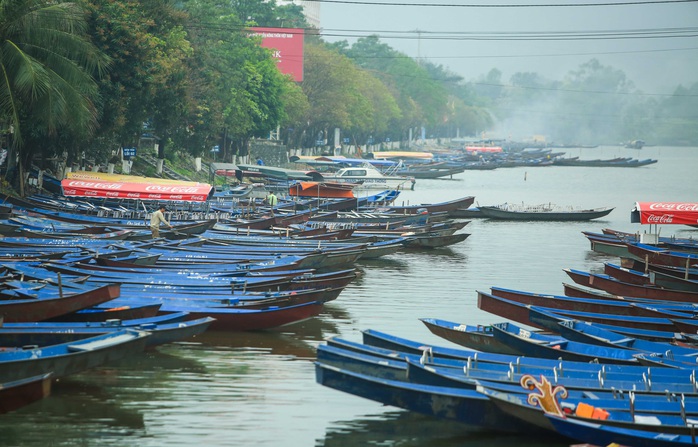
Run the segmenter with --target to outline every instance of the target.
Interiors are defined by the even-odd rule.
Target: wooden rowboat
[[[480,212],[486,217],[491,219],[510,220],[539,221],[582,221],[595,219],[603,217],[609,214],[615,208],[611,207],[590,209],[577,209],[570,207],[561,207],[549,204],[545,205],[531,206],[521,206],[509,204],[494,206],[478,206]]]
[[[51,391],[51,373],[46,373],[9,382],[4,383],[0,383],[0,414],[16,410],[29,404],[49,396]]]

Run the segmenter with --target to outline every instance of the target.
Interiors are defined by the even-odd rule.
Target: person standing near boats
[[[267,204],[270,208],[272,216],[274,215],[274,208],[277,204],[278,203],[278,199],[276,195],[275,195],[273,191],[270,191],[268,196],[267,196],[265,200]]]
[[[174,227],[165,219],[164,213],[166,209],[165,205],[160,205],[158,209],[151,215],[150,227],[153,238],[159,238],[159,228],[161,223],[163,223],[171,229]]]

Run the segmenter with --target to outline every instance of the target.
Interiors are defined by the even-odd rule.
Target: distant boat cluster
[[[481,145],[472,145],[459,148],[441,149],[430,152],[385,151],[371,153],[365,158],[349,158],[341,156],[299,156],[291,157],[291,161],[301,166],[305,166],[318,172],[313,180],[349,181],[348,174],[368,165],[393,180],[397,177],[404,177],[400,186],[404,189],[406,185],[405,178],[412,179],[413,184],[415,179],[450,178],[467,170],[487,170],[516,167],[573,166],[596,167],[639,167],[657,163],[657,159],[638,159],[630,157],[619,157],[608,159],[582,159],[578,157],[566,157],[564,152],[556,152],[549,148],[505,148],[501,146]],[[364,185],[380,183],[387,184],[382,180],[377,180],[381,174],[375,173],[370,174],[363,173]],[[362,181],[357,174],[350,179],[357,182]]]

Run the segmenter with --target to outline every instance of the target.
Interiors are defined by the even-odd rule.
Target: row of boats
[[[146,238],[148,219],[115,217],[124,212],[117,209],[107,215],[108,202],[102,200],[96,208],[55,197],[35,197],[25,201],[15,199],[4,208],[0,228],[5,236],[0,239],[0,316],[0,412],[11,411],[48,395],[55,380],[165,344],[194,337],[205,331],[242,331],[274,329],[318,316],[326,303],[336,299],[358,275],[355,264],[359,259],[376,258],[402,251],[446,246],[464,241],[470,235],[459,231],[469,223],[451,218],[448,211],[472,204],[473,196],[446,203],[397,208],[391,213],[340,212],[320,207],[297,210],[278,207],[273,214],[259,202],[254,214],[196,221],[177,218],[185,214],[174,207],[169,217],[174,228],[162,231],[159,239]]]
[[[487,326],[429,318],[421,320],[431,332],[459,348],[406,339],[371,329],[363,331],[361,343],[338,337],[330,339],[317,351],[316,380],[322,385],[385,404],[440,418],[458,421],[472,429],[570,439],[590,445],[659,446],[695,445],[698,420],[698,313],[698,242],[692,239],[662,238],[653,247],[639,242],[639,236],[606,229],[601,233],[584,232],[594,248],[599,240],[615,244],[620,263],[605,262],[598,273],[564,269],[574,284],[564,284],[563,296],[492,287],[489,291],[478,291],[478,307],[506,320]]]
[[[500,147],[481,146],[452,149],[447,151],[423,152],[375,152],[370,154],[371,158],[365,159],[340,156],[295,156],[290,159],[299,165],[314,169],[305,173],[317,181],[346,182],[363,182],[365,188],[373,188],[387,185],[397,188],[413,187],[415,179],[451,178],[455,175],[470,170],[491,170],[500,168],[557,166],[600,167],[641,167],[657,163],[657,159],[640,159],[629,157],[616,157],[608,159],[584,159],[577,156],[569,157],[563,152],[555,152],[546,148],[511,149],[505,150]]]

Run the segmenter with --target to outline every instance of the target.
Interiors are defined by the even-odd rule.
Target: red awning
[[[61,181],[64,196],[115,198],[146,200],[183,201],[205,202],[212,190],[212,185],[192,182],[181,182],[184,184],[168,183],[157,184],[144,182],[139,178],[140,182],[133,182],[68,178]]]
[[[643,224],[675,224],[694,225],[698,224],[698,203],[672,202],[637,202],[631,214],[631,221]]]

